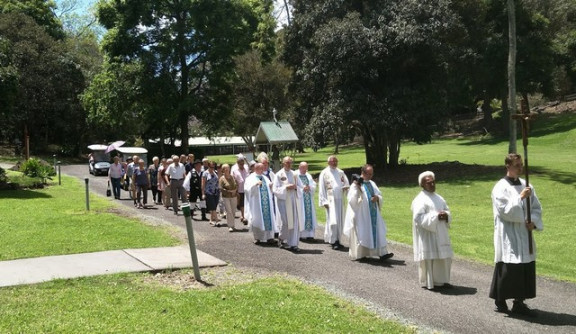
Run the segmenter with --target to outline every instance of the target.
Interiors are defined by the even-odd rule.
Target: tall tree
[[[398,166],[401,139],[408,137],[420,142],[429,139],[434,123],[441,118],[446,106],[446,64],[447,51],[442,42],[456,24],[455,16],[448,6],[450,2],[441,0],[372,2],[356,0],[326,0],[314,2],[294,1],[294,19],[291,26],[287,28],[287,45],[284,57],[295,70],[294,87],[302,101],[304,115],[321,118],[326,111],[334,115],[334,132],[347,124],[356,126],[363,137],[367,162],[375,164],[382,168]]]
[[[73,57],[66,48],[64,42],[55,39],[49,35],[44,27],[40,26],[30,17],[22,13],[12,12],[5,14],[0,14],[0,38],[8,52],[1,57],[4,61],[4,71],[13,74],[11,83],[13,90],[10,101],[2,112],[3,126],[11,130],[6,135],[11,138],[18,137],[24,127],[31,131],[30,140],[38,147],[44,147],[49,143],[67,144],[75,142],[82,130],[81,126],[84,122],[85,115],[77,108],[79,104],[77,97],[85,85],[84,77]]]
[[[184,1],[152,0],[144,1],[100,1],[98,9],[98,18],[108,31],[103,41],[103,47],[109,57],[109,62],[136,64],[142,68],[141,76],[133,86],[140,92],[148,92],[150,87],[160,87],[161,83],[165,90],[171,90],[162,96],[141,94],[152,98],[147,100],[146,109],[139,114],[145,119],[154,110],[168,116],[163,119],[173,121],[165,126],[169,128],[177,128],[179,138],[187,144],[189,135],[189,122],[192,116],[202,121],[209,132],[223,125],[221,121],[230,111],[229,105],[230,87],[234,63],[233,58],[249,49],[252,42],[264,38],[266,32],[256,29],[260,21],[255,14],[258,6],[265,2],[235,0],[231,1],[205,0]],[[184,150],[188,149],[184,144]]]
[[[241,136],[249,147],[255,147],[252,138],[256,132],[261,121],[267,121],[272,119],[274,109],[278,112],[278,119],[288,116],[290,102],[286,93],[291,74],[290,70],[276,58],[269,62],[264,62],[260,51],[254,50],[243,55],[236,57],[236,82],[232,91],[233,101],[233,112],[232,120],[234,134]]]
[[[58,18],[55,16],[54,11],[56,6],[53,0],[0,0],[0,13],[21,13],[30,17],[52,37],[56,39],[64,39],[64,33],[62,25]]]

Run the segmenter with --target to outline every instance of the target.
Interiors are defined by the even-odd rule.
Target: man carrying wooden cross
[[[541,205],[532,186],[518,176],[522,175],[523,165],[521,155],[514,153],[506,155],[505,162],[507,173],[493,188],[492,195],[494,223],[495,268],[489,296],[495,300],[496,307],[495,312],[508,313],[507,299],[514,299],[511,313],[533,317],[537,314],[524,303],[525,299],[534,298],[536,294],[536,272],[535,267],[536,249],[532,236],[532,230],[543,230],[541,211]]]

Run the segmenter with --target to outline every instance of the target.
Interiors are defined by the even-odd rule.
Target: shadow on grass
[[[532,121],[529,133],[529,138],[534,138],[543,137],[552,134],[570,131],[576,128],[576,116],[573,114],[546,114],[539,116]],[[509,141],[508,138],[500,137],[495,137],[493,138],[488,138],[475,141],[471,141],[467,140],[460,143],[458,145],[466,146],[493,145]],[[522,139],[520,124],[518,127],[518,139]]]
[[[34,190],[3,190],[1,191],[0,192],[0,199],[27,199],[48,198],[52,198],[52,196],[47,194],[43,192],[39,192]]]
[[[395,169],[391,169],[386,171],[376,170],[373,179],[378,186],[413,187],[418,187],[418,175],[423,172],[429,170],[434,172],[438,181],[442,183],[465,185],[477,181],[496,181],[505,175],[505,168],[503,167],[464,164],[457,161],[436,162],[428,164],[402,165]],[[360,173],[359,168],[344,170],[350,180],[352,173]]]
[[[504,166],[489,166],[473,164],[466,164],[455,161],[445,161],[426,164],[402,165],[395,169],[391,169],[384,171],[376,169],[372,180],[379,186],[390,186],[404,188],[418,188],[417,180],[420,173],[429,170],[435,173],[438,182],[453,185],[468,185],[474,182],[492,181],[495,183],[500,179],[505,176],[506,170]],[[555,170],[544,167],[533,167],[530,167],[530,175],[536,178],[544,178],[564,184],[572,185],[576,185],[576,178],[574,173]],[[350,181],[352,174],[360,174],[360,168],[343,169]]]
[[[536,177],[541,178],[546,178],[550,180],[569,185],[573,185],[576,187],[576,173],[558,171],[556,170],[552,170],[548,168],[531,168],[530,173]],[[530,180],[532,184],[532,177]]]

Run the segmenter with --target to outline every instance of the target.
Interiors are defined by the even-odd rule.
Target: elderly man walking
[[[308,172],[308,162],[301,162],[299,165],[299,171],[296,173],[303,185],[302,194],[302,203],[304,214],[304,228],[300,235],[300,239],[313,240],[315,236],[315,232],[317,224],[316,211],[313,202],[314,196],[316,189],[316,183],[312,177]]]
[[[450,277],[453,252],[448,231],[452,220],[452,216],[446,202],[441,196],[436,193],[435,174],[430,171],[425,171],[418,176],[418,183],[423,189],[415,198],[412,203],[411,208],[413,215],[413,245],[414,259],[419,265],[418,271],[420,284],[430,290],[442,287],[450,287]]]
[[[344,234],[350,237],[349,257],[356,260],[371,257],[377,257],[381,260],[386,260],[393,257],[394,253],[388,253],[386,236],[387,230],[385,222],[380,213],[382,201],[382,195],[376,184],[371,180],[373,175],[373,167],[367,164],[362,167],[360,177],[353,177],[353,183],[347,196],[348,204],[344,228]]]
[[[276,214],[277,221],[280,232],[279,237],[279,246],[282,248],[287,248],[294,252],[299,252],[298,243],[299,245],[300,232],[304,226],[304,214],[301,202],[303,185],[300,180],[291,169],[293,160],[288,156],[282,159],[283,168],[276,173],[273,184],[273,192],[276,197],[276,201],[277,205]]]
[[[253,233],[255,245],[264,242],[274,242],[274,234],[278,231],[275,222],[275,216],[272,207],[272,193],[271,184],[266,177],[262,175],[264,166],[260,163],[256,163],[254,167],[254,172],[246,180],[244,184],[247,205],[246,216],[249,228]]]
[[[348,178],[342,170],[338,168],[338,159],[333,155],[328,158],[328,166],[321,173],[319,179],[319,206],[324,207],[326,211],[326,219],[324,239],[329,243],[333,249],[337,250],[343,248],[340,242],[343,230],[344,213],[345,209],[343,200],[350,186]]]
[[[183,203],[187,203],[186,195],[186,191],[183,185],[184,180],[185,176],[185,166],[181,164],[178,156],[174,155],[172,158],[174,163],[170,164],[165,172],[165,180],[170,186],[173,210],[175,215],[179,214],[178,213],[178,195],[180,194]]]

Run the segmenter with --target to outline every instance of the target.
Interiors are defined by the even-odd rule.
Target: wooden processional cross
[[[527,101],[523,99],[521,101],[521,113],[517,113],[510,116],[514,120],[520,120],[522,128],[522,136],[524,152],[524,166],[526,186],[530,186],[529,179],[528,150],[528,140],[529,122],[534,119],[537,114],[535,113],[530,113]],[[530,196],[526,198],[527,210],[527,214],[526,223],[529,224],[531,223],[531,205]],[[533,248],[532,231],[530,230],[528,231],[529,237],[529,253],[533,255]]]

